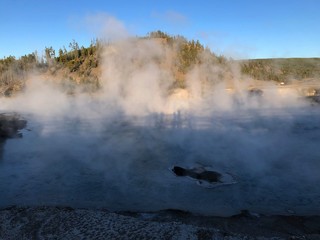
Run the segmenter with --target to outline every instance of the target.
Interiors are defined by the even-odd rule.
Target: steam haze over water
[[[241,81],[234,69],[235,94],[227,93],[225,84],[217,78],[212,79],[213,88],[203,90],[198,80],[204,72],[194,69],[188,74],[186,87],[169,94],[167,90],[174,78],[156,64],[155,59],[166,57],[162,45],[154,41],[123,40],[106,50],[103,57],[102,89],[97,93],[90,95],[80,93],[69,97],[53,83],[32,77],[28,81],[25,92],[13,98],[0,99],[1,112],[17,112],[28,121],[27,129],[23,130],[23,138],[7,140],[0,166],[0,187],[2,191],[0,207],[12,205],[63,205],[79,207],[106,208],[110,210],[151,211],[166,209],[181,209],[203,214],[229,216],[245,209],[255,212],[273,214],[319,214],[320,190],[318,184],[320,179],[319,168],[320,115],[318,106],[312,106],[292,90],[281,94],[274,85],[265,89],[263,96],[251,96],[245,90],[248,84]],[[231,173],[237,177],[237,184],[210,189],[204,188],[187,178],[177,178],[168,169],[173,165],[190,168],[196,165],[209,166],[219,171]],[[138,67],[131,63],[133,58],[138,62]],[[211,73],[218,69],[206,69]]]

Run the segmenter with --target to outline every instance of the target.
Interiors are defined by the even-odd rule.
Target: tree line
[[[103,49],[110,44],[98,39],[93,39],[88,47],[80,46],[74,39],[69,43],[68,48],[64,47],[60,48],[56,51],[53,47],[45,47],[43,54],[41,55],[36,51],[18,58],[11,56],[0,59],[0,95],[9,96],[24,89],[26,80],[30,72],[45,73],[51,76],[56,76],[63,80],[63,84],[69,87],[71,92],[76,86],[80,86],[89,91],[94,91],[100,88],[99,69]],[[145,37],[138,37],[138,39],[155,39],[163,44],[174,52],[172,64],[170,68],[176,81],[173,87],[185,87],[185,75],[196,66],[200,67],[201,72],[199,81],[208,82],[213,82],[219,79],[223,80],[231,71],[230,63],[236,63],[223,56],[219,56],[212,52],[208,47],[204,47],[198,40],[188,40],[184,37],[179,35],[172,36],[160,30],[148,33]],[[302,79],[320,76],[320,59],[257,59],[253,60],[242,60],[237,62],[240,66],[240,70],[242,74],[259,80],[286,81],[291,78]],[[213,69],[212,66],[219,66]]]
[[[53,47],[45,47],[44,52],[41,56],[36,52],[23,56],[17,59],[13,56],[6,57],[0,60],[0,95],[3,94],[7,96],[24,88],[24,84],[29,72],[32,71],[54,75],[58,72],[63,74],[63,78],[70,83],[70,87],[75,82],[85,85],[91,85],[91,90],[99,89],[99,77],[93,69],[99,68],[102,51],[106,44],[103,40],[94,39],[88,47],[81,46],[73,39],[68,46],[70,48],[62,47],[56,51]],[[181,35],[171,36],[164,32],[158,30],[150,33],[145,37],[140,38],[159,39],[163,40],[166,45],[177,51],[175,64],[174,68],[183,74],[187,72],[195,65],[201,63],[201,55],[206,52],[213,58],[218,59],[208,48],[206,48],[198,41],[193,40],[189,41]],[[182,86],[185,84],[177,84]]]
[[[17,92],[23,89],[27,78],[30,72],[43,73],[48,72],[52,74],[61,69],[65,70],[65,77],[70,80],[73,80],[74,76],[86,76],[88,81],[97,80],[95,76],[90,76],[90,72],[92,68],[97,68],[99,64],[99,61],[102,43],[97,39],[91,41],[90,46],[86,47],[83,46],[79,47],[79,44],[74,40],[70,42],[68,51],[65,47],[59,49],[58,52],[51,46],[44,49],[44,53],[40,56],[37,51],[17,58],[11,55],[0,59],[0,95],[10,96],[12,93]],[[68,73],[76,73],[73,77]]]

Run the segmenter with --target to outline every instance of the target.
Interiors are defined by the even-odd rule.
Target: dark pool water
[[[235,214],[244,209],[254,212],[270,214],[294,214],[303,215],[320,214],[320,108],[311,107],[306,109],[277,109],[249,110],[234,112],[219,112],[200,116],[184,113],[178,113],[170,115],[154,114],[143,117],[115,117],[87,118],[71,117],[52,119],[29,115],[22,116],[28,121],[28,130],[23,130],[23,139],[7,139],[0,165],[0,208],[12,205],[60,205],[76,207],[105,208],[112,210],[141,211],[154,211],[164,209],[180,209],[202,214],[227,216]],[[237,176],[238,184],[209,189],[199,186],[191,179],[177,177],[168,170],[173,165],[191,167],[196,165],[209,166],[218,171],[229,172]]]

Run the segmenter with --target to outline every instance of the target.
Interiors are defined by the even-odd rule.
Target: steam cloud
[[[5,196],[0,199],[0,206],[15,204],[61,204],[77,206],[105,207],[117,210],[155,210],[167,208],[177,208],[206,214],[231,215],[242,209],[271,213],[284,213],[291,209],[300,214],[310,214],[320,210],[315,207],[320,199],[320,191],[311,187],[320,180],[318,172],[320,151],[317,145],[320,139],[319,114],[316,108],[311,107],[291,89],[281,91],[273,84],[265,85],[263,97],[251,96],[246,91],[252,82],[240,75],[236,65],[230,66],[227,81],[221,81],[218,76],[226,70],[204,63],[194,68],[187,74],[186,89],[169,90],[175,78],[166,66],[171,65],[172,51],[159,41],[150,39],[137,40],[128,36],[122,22],[107,16],[107,26],[104,30],[113,41],[105,50],[102,63],[101,90],[93,95],[79,94],[68,96],[52,81],[46,81],[37,76],[30,77],[25,92],[14,98],[0,100],[1,112],[14,111],[21,113],[29,122],[28,127],[32,131],[25,131],[23,140],[12,140],[7,143],[1,166],[1,187]],[[174,164],[188,167],[197,164],[212,166],[218,170],[231,172],[239,177],[239,185],[213,190],[202,189],[191,182],[177,179],[166,169]],[[205,88],[199,79],[208,78],[213,87]],[[120,34],[109,27],[115,24],[121,29]],[[227,90],[231,84],[232,94]]]

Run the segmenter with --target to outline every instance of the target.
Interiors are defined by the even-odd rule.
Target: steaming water
[[[272,214],[320,214],[320,146],[320,113],[318,107],[302,108],[290,108],[282,109],[270,108],[245,110],[234,112],[222,111],[200,116],[184,113],[178,113],[170,115],[155,114],[143,117],[105,117],[86,118],[72,117],[60,119],[40,118],[33,115],[23,115],[28,121],[28,130],[24,130],[22,139],[13,139],[7,141],[0,165],[0,187],[1,191],[0,208],[15,204],[24,205],[65,205],[76,207],[106,208],[110,210],[151,211],[166,209],[180,209],[208,215],[233,215],[245,208],[254,212]],[[175,177],[168,169],[172,164],[190,168],[196,164],[210,166],[220,171],[230,172],[238,177],[238,184],[210,189],[199,187],[192,179]]]

